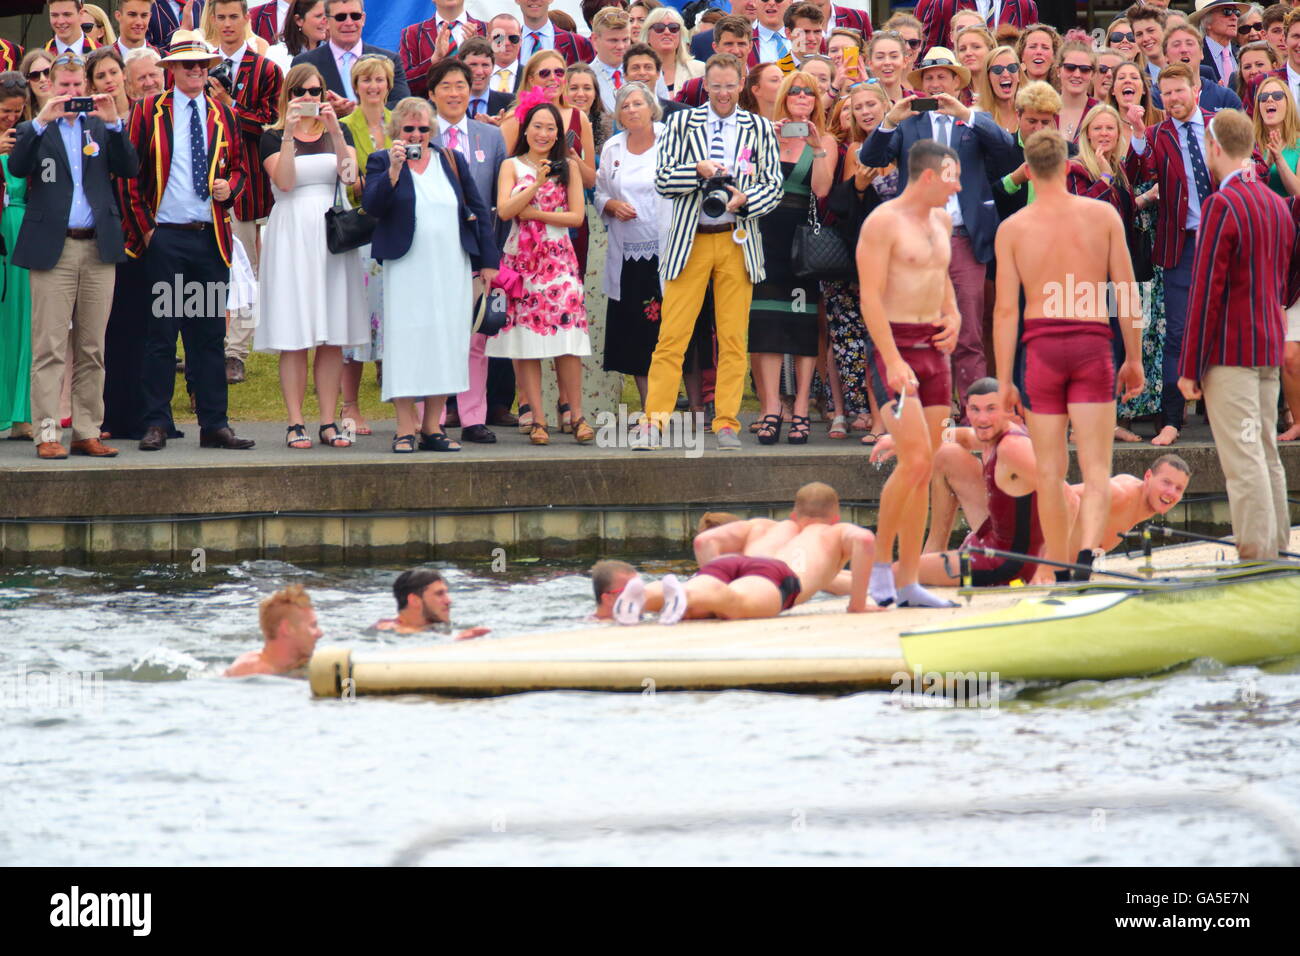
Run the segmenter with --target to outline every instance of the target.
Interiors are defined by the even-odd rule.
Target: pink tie
[[[448,134],[449,145],[452,150],[458,150],[459,142],[459,130],[455,127],[449,127]]]
[[[1222,70],[1221,74],[1220,85],[1227,87],[1232,70],[1232,63],[1230,53],[1225,47],[1220,53],[1221,57]]]

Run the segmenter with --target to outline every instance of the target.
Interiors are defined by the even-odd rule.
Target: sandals
[[[782,424],[781,414],[764,415],[758,422],[757,437],[758,442],[763,445],[774,445],[779,441]]]
[[[367,436],[373,433],[370,427],[361,417],[359,405],[357,402],[344,402],[342,405],[343,416],[345,421],[350,418],[354,423],[354,434],[361,436]],[[358,414],[350,416],[345,411],[349,408],[354,408]]]
[[[850,426],[852,431],[870,432],[872,427],[872,422],[871,417],[868,413],[862,412],[856,416]]]
[[[576,442],[580,444],[588,444],[594,441],[596,437],[596,432],[583,416],[572,424],[572,429]]]
[[[460,443],[449,439],[444,430],[434,433],[421,433],[419,444],[419,450],[423,451],[446,452],[459,452],[462,447]]]
[[[530,404],[522,404],[518,406],[517,425],[521,433],[528,434],[533,426],[532,415],[532,410]],[[529,421],[524,421],[526,415]]]
[[[416,446],[415,437],[412,433],[407,435],[396,435],[392,441],[392,452],[400,454],[414,453]]]
[[[305,424],[296,424],[287,426],[286,433],[286,446],[290,448],[303,450],[312,448],[312,443],[306,432]]]
[[[839,440],[846,439],[848,435],[847,419],[844,415],[838,414],[833,417],[828,434],[828,438]]]
[[[549,433],[546,425],[538,423],[534,424],[529,427],[529,440],[534,445],[549,445]]]
[[[575,425],[571,418],[571,406],[567,403],[557,403],[557,420],[560,424],[560,429],[562,434],[567,434],[574,433],[575,429]]]
[[[318,432],[320,443],[324,446],[336,448],[346,448],[353,446],[353,441],[343,436],[337,424],[335,423],[329,423],[320,426]],[[325,433],[332,429],[334,433],[333,437],[327,438]]]
[[[868,431],[860,440],[862,445],[872,446],[876,444],[882,436],[876,433]]]
[[[787,440],[788,444],[803,445],[809,442],[811,420],[809,416],[792,415],[790,428]]]

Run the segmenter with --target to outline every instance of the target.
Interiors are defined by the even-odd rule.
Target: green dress
[[[1269,187],[1284,199],[1291,198],[1283,182],[1277,167],[1270,163],[1269,172]],[[1283,159],[1292,171],[1297,170],[1297,165],[1300,161],[1300,142],[1282,150]]]
[[[12,176],[8,169],[8,155],[0,157],[5,183],[5,205],[0,221],[0,230],[7,253],[0,258],[0,429],[9,429],[15,422],[30,422],[31,302],[28,270],[11,264],[10,258],[16,246],[25,213],[27,184],[25,179]]]

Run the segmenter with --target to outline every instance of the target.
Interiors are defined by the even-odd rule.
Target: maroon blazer
[[[1123,188],[1121,183],[1100,178],[1094,180],[1084,165],[1075,159],[1067,162],[1067,189],[1074,195],[1101,200],[1109,203],[1116,209],[1127,228],[1132,219],[1134,211],[1132,191]]]
[[[839,28],[847,28],[856,30],[862,33],[864,41],[870,38],[872,31],[872,26],[869,13],[864,10],[831,5],[834,16],[834,27]],[[823,48],[827,45],[823,39]]]
[[[977,4],[972,0],[918,0],[915,10],[915,15],[925,27],[924,43],[919,58],[923,58],[927,50],[934,46],[950,47],[949,29],[952,16],[961,9],[977,9]],[[1038,9],[1034,0],[1003,0],[997,24],[1008,23],[1022,29],[1028,25],[1039,22]]]
[[[398,52],[412,95],[423,99],[427,93],[427,73],[434,60],[437,37],[437,16],[409,25],[401,31]],[[465,15],[465,19],[478,28],[478,36],[487,37],[486,23]]]
[[[676,101],[692,107],[703,105],[708,99],[704,84],[704,77],[693,77],[682,85],[676,96]]]
[[[24,54],[23,47],[6,39],[0,38],[0,72],[18,70]]]
[[[255,8],[250,11],[250,25],[254,33],[263,39],[269,44],[275,44],[279,40],[276,15],[277,3],[272,0]]]
[[[1180,377],[1200,381],[1209,366],[1281,366],[1287,327],[1283,303],[1287,287],[1287,274],[1280,264],[1290,262],[1296,241],[1296,227],[1291,208],[1262,181],[1246,182],[1237,174],[1203,203],[1179,371]]]
[[[249,176],[248,183],[238,196],[234,208],[236,217],[242,221],[254,221],[268,216],[273,204],[270,180],[259,160],[260,153],[259,144],[264,127],[275,123],[283,77],[278,67],[265,57],[247,49],[236,74],[233,110],[237,119]]]

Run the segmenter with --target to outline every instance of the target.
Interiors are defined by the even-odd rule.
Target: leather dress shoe
[[[499,406],[495,406],[490,409],[488,419],[488,424],[500,426],[511,427],[518,425],[518,418],[512,413],[508,407]]]
[[[236,450],[245,450],[253,448],[255,444],[254,440],[237,438],[230,426],[225,426],[216,429],[200,431],[200,447],[207,448],[218,448]]]
[[[497,439],[496,435],[483,424],[462,427],[461,438],[462,442],[486,443],[496,443]]]
[[[165,430],[159,426],[151,426],[146,429],[143,437],[139,443],[139,450],[144,451],[156,451],[161,450],[166,446],[167,440],[167,436]]]
[[[225,369],[227,384],[238,384],[244,382],[246,375],[244,363],[242,360],[236,357],[227,357],[225,360]]]
[[[97,438],[76,440],[71,443],[71,453],[75,455],[82,455],[94,457],[115,457],[118,453],[118,449],[105,445]]]
[[[40,442],[37,446],[37,456],[42,459],[51,460],[66,459],[69,455],[60,442]]]

